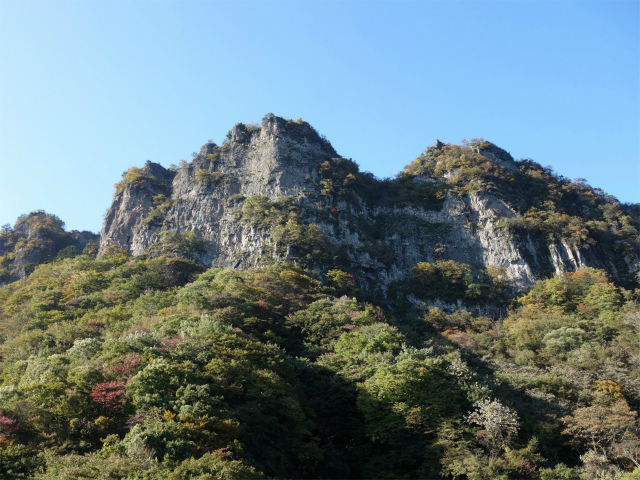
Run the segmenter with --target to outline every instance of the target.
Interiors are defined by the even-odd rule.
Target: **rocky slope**
[[[528,160],[516,162],[507,152],[481,139],[460,147],[436,142],[394,180],[380,180],[360,171],[355,163],[338,155],[329,143],[304,121],[295,122],[268,115],[260,126],[236,124],[221,147],[207,142],[192,162],[169,170],[149,161],[142,169],[132,168],[119,184],[100,236],[100,254],[112,245],[136,255],[170,253],[180,250],[204,265],[248,269],[279,259],[309,265],[322,275],[337,268],[353,274],[357,285],[372,294],[388,295],[395,285],[410,278],[412,270],[418,263],[451,260],[470,266],[473,272],[497,268],[515,290],[527,287],[537,278],[589,266],[606,269],[623,283],[635,282],[639,267],[637,206],[625,206],[596,189],[561,178]]]
[[[58,256],[71,257],[85,251],[95,253],[99,239],[99,235],[86,231],[65,231],[63,222],[57,217],[40,210],[20,217],[13,226],[7,225],[0,230],[0,286],[22,278],[31,273],[37,265],[53,261]]]

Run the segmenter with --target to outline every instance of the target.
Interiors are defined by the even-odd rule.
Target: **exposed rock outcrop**
[[[241,227],[239,232],[223,228],[222,223],[232,208],[228,203],[230,198],[260,195],[272,200],[282,196],[304,195],[305,188],[318,182],[317,164],[336,155],[331,145],[306,124],[295,124],[274,116],[268,116],[259,128],[238,124],[231,130],[228,141],[220,147],[210,142],[203,146],[198,156],[189,164],[172,173],[157,164],[148,163],[142,170],[146,180],[142,183],[125,186],[121,193],[116,195],[112,206],[108,211],[101,234],[100,253],[104,252],[108,245],[115,245],[136,255],[142,253],[158,239],[157,234],[163,230],[194,231],[205,241],[205,251],[197,260],[207,265],[233,266],[239,263],[234,258],[238,255],[236,243],[247,246],[247,252],[260,248],[264,235],[252,236],[251,230]],[[149,219],[154,209],[154,197],[166,193],[170,203],[162,214],[162,219],[155,223]],[[231,247],[229,237],[236,239]]]
[[[612,269],[602,255],[587,253],[593,246],[580,249],[566,242],[541,243],[528,237],[515,237],[504,227],[505,221],[519,217],[515,209],[498,196],[475,188],[464,196],[438,187],[448,181],[460,182],[461,167],[454,163],[438,177],[420,173],[405,181],[406,188],[421,189],[423,182],[434,201],[426,205],[408,195],[408,200],[394,202],[393,181],[382,182],[360,173],[356,179],[357,166],[348,160],[340,158],[330,144],[305,122],[295,122],[268,115],[260,126],[239,124],[232,128],[223,146],[206,143],[191,163],[171,171],[151,162],[124,177],[106,216],[100,239],[100,253],[113,244],[138,256],[162,240],[162,232],[194,232],[204,243],[190,255],[203,265],[236,268],[251,268],[273,260],[293,259],[290,238],[301,238],[319,232],[322,238],[306,250],[308,263],[322,274],[338,260],[357,277],[358,286],[385,294],[393,283],[406,278],[417,263],[449,258],[480,270],[491,266],[503,268],[511,284],[518,289],[530,286],[536,278],[554,272],[570,271],[588,265]],[[257,196],[274,205],[284,197],[289,197],[288,209],[296,215],[281,213],[271,215],[268,208],[261,215],[280,219],[278,225],[247,216],[243,206],[247,199]],[[507,174],[516,174],[520,166],[507,152],[485,141],[469,149]],[[373,192],[366,195],[356,188],[346,192],[352,182],[360,178]],[[445,145],[437,140],[425,153],[434,157]],[[339,168],[347,168],[338,181],[325,173]],[[314,256],[331,253],[329,260],[314,263]],[[638,255],[632,256],[629,265],[639,265]],[[316,225],[317,229],[300,230],[300,226]]]

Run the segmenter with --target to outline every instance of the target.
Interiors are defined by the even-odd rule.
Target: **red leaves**
[[[181,337],[178,336],[167,339],[160,339],[159,342],[159,350],[165,353],[166,353],[175,349],[181,341]]]
[[[0,440],[5,440],[11,434],[16,432],[19,428],[16,421],[11,419],[3,414],[2,410],[0,410]]]
[[[254,303],[253,310],[254,308],[254,313],[258,316],[264,317],[264,316],[268,315],[270,309],[270,305],[265,301],[263,300],[259,300],[255,302]]]
[[[122,410],[122,403],[126,397],[125,392],[125,381],[114,381],[112,382],[96,384],[96,387],[91,391],[90,396],[93,401],[102,405],[103,407],[116,413],[120,413]]]
[[[112,374],[117,378],[128,378],[134,374],[139,366],[141,362],[140,356],[136,353],[131,353],[126,355],[122,362],[115,364],[111,365],[109,368]]]

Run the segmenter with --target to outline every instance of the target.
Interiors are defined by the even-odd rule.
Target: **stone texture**
[[[282,196],[292,196],[309,211],[321,201],[318,164],[338,155],[329,144],[309,126],[268,115],[259,127],[238,124],[234,126],[227,141],[219,147],[212,143],[206,143],[191,163],[171,172],[156,164],[148,163],[142,170],[154,180],[137,187],[128,187],[116,196],[106,216],[101,234],[100,253],[112,244],[139,255],[157,241],[157,234],[163,230],[194,231],[204,240],[205,251],[196,257],[203,265],[233,268],[251,268],[261,265],[267,258],[280,260],[268,229],[259,229],[236,220],[228,200],[232,195],[261,195],[273,201]],[[440,212],[410,206],[389,208],[359,199],[336,204],[339,212],[330,219],[310,213],[302,222],[318,224],[331,244],[344,248],[360,287],[371,290],[379,288],[384,295],[395,281],[403,279],[418,262],[452,259],[479,268],[490,266],[504,267],[511,284],[520,289],[530,286],[548,264],[558,273],[590,265],[602,267],[603,263],[595,253],[581,252],[564,243],[552,244],[545,253],[530,239],[517,243],[499,225],[499,219],[515,217],[516,212],[499,198],[481,192],[460,199],[448,196]],[[517,164],[507,152],[489,143],[477,147],[479,153],[508,169],[517,169]],[[153,197],[162,193],[171,199],[171,205],[164,213],[162,222],[154,224],[145,221],[153,209]],[[371,238],[357,226],[361,220],[386,226],[378,239]],[[417,177],[415,181],[437,182],[437,179]],[[432,149],[442,148],[443,144],[437,140]],[[636,257],[627,263],[638,266]],[[208,182],[201,179],[216,178]]]

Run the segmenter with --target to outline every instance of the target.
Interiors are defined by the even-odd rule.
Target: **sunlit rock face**
[[[317,164],[337,155],[331,145],[305,124],[292,124],[279,117],[269,116],[258,126],[235,125],[228,135],[228,141],[221,146],[210,143],[205,144],[192,162],[174,171],[170,171],[149,161],[141,171],[149,178],[141,184],[127,185],[116,196],[106,215],[101,235],[100,250],[101,254],[111,244],[137,255],[142,253],[158,239],[157,233],[168,230],[193,231],[204,240],[205,252],[197,256],[198,260],[206,265],[245,266],[256,263],[256,255],[268,237],[242,225],[228,226],[234,221],[230,213],[234,207],[233,198],[261,195],[271,200],[287,195],[304,197],[304,191],[317,181]],[[163,195],[171,202],[157,222],[149,222],[149,216],[154,208],[154,196]],[[239,247],[246,259],[238,262]]]
[[[339,157],[329,142],[306,123],[267,115],[261,125],[235,124],[222,146],[206,143],[191,162],[169,170],[151,162],[123,178],[106,216],[100,238],[100,254],[112,245],[137,255],[147,252],[163,253],[163,249],[157,247],[165,232],[179,233],[193,232],[201,243],[189,256],[203,265],[245,269],[285,260],[306,264],[323,275],[338,262],[352,274],[361,288],[386,295],[394,283],[408,278],[412,268],[420,262],[451,260],[470,265],[473,269],[502,268],[513,289],[527,288],[537,278],[556,272],[571,271],[584,266],[594,266],[612,271],[616,268],[597,247],[577,248],[566,242],[543,244],[528,236],[515,238],[504,227],[504,221],[519,216],[513,208],[497,195],[473,190],[462,196],[445,191],[436,205],[394,200],[394,183],[402,179],[380,181],[365,173],[369,192],[365,197],[354,190],[344,195],[352,180],[347,174],[338,183],[325,173],[336,165],[345,165],[359,175],[357,166],[349,160]],[[270,225],[268,220],[248,220],[244,212],[247,200],[256,196],[295,211],[295,219],[277,226]],[[508,173],[518,172],[519,164],[508,153],[492,144],[486,142],[468,149]],[[293,255],[289,232],[298,227],[296,239],[314,232],[322,237],[322,246],[308,251],[305,258]],[[436,176],[417,174],[410,181],[434,186],[457,179],[461,169],[455,166]],[[423,154],[434,158],[445,145],[438,141]],[[638,255],[627,260],[630,270],[639,266]]]

